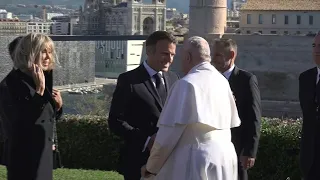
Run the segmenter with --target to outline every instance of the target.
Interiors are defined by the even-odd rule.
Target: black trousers
[[[320,180],[320,143],[318,142],[317,141],[316,146],[314,157],[313,163],[309,172],[305,180]]]
[[[243,166],[242,166],[240,161],[240,157],[238,157],[238,180],[248,180],[248,176],[247,169],[243,168]]]
[[[140,180],[141,178],[141,173],[140,169],[137,169],[136,167],[135,171],[130,171],[132,172],[126,173],[124,175],[124,180]]]
[[[306,179],[304,180],[320,180],[320,170],[319,172],[320,168],[320,162],[318,161],[314,161],[314,162],[310,170]]]

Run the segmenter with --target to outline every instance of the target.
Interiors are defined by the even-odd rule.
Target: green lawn
[[[59,169],[54,171],[54,180],[123,180],[123,176],[117,173],[118,172],[107,171],[87,170],[67,169]],[[6,178],[6,170],[4,166],[0,166],[0,180],[5,180]]]

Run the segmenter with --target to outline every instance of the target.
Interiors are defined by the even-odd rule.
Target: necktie
[[[154,75],[156,81],[155,85],[156,83],[156,88],[157,90],[163,105],[164,105],[166,98],[167,94],[164,83],[162,83],[162,75],[159,73],[158,73]]]

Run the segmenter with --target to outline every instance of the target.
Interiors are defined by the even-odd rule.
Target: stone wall
[[[297,101],[298,101],[298,77],[300,73],[315,66],[312,60],[312,37],[300,36],[295,36],[259,35],[236,35],[224,35],[225,38],[232,38],[238,43],[238,55],[236,61],[236,65],[255,74],[258,78],[263,100]],[[171,69],[181,74],[180,69],[180,50],[182,46],[178,44],[177,51],[177,55],[176,55]]]
[[[301,116],[298,95],[298,78],[300,73],[315,66],[312,59],[312,45],[313,37],[301,36],[289,36],[267,35],[245,35],[225,34],[223,38],[232,38],[238,43],[238,55],[236,61],[236,65],[241,68],[251,72],[257,76],[261,93],[263,114],[267,116],[290,116],[292,117]],[[174,62],[171,67],[171,70],[175,71],[182,75],[180,68],[180,51],[182,46],[178,44],[177,53],[175,57]]]
[[[94,82],[95,70],[95,41],[89,41],[80,37],[78,41],[61,38],[52,36],[55,41],[56,39],[55,44],[58,57],[60,63],[60,67],[57,67],[54,73],[54,85],[65,85],[81,83],[90,82]],[[12,62],[7,49],[8,44],[16,37],[10,37],[0,36],[0,64],[1,62],[0,71],[0,79],[1,81],[12,68]]]
[[[239,48],[239,52],[236,64],[240,67],[256,74],[258,78],[263,100],[298,101],[298,78],[300,73],[315,66],[312,59],[312,49],[313,37],[301,36],[288,36],[266,35],[259,36],[251,35],[226,35],[226,37],[236,40]]]

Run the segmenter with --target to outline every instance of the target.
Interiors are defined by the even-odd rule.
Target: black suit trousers
[[[238,180],[248,180],[248,174],[246,169],[242,167],[240,160],[240,158],[238,158]]]

